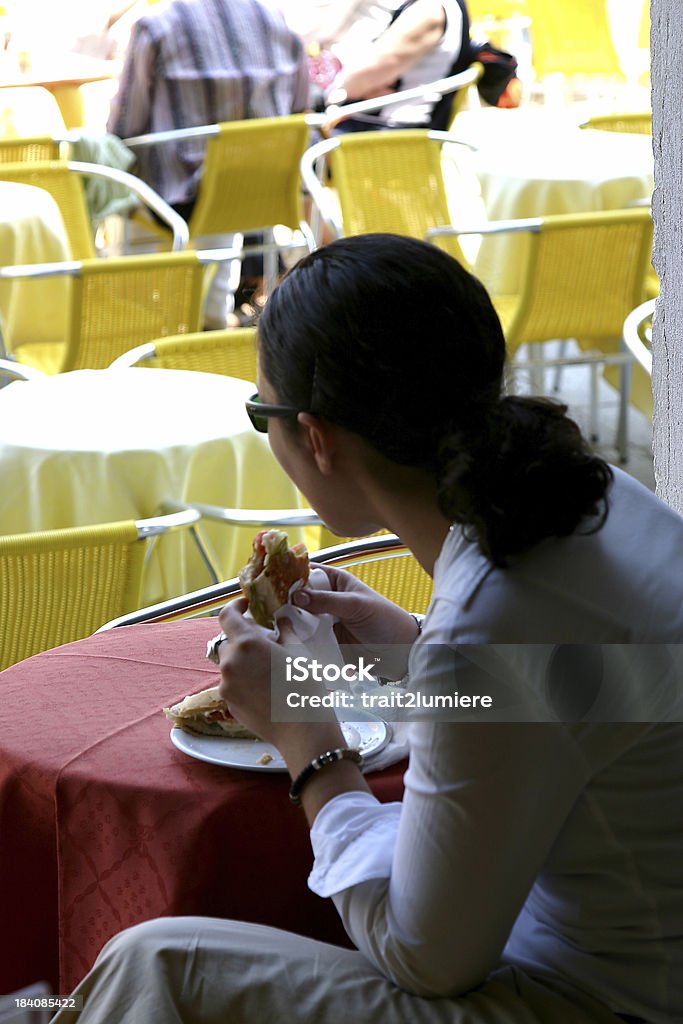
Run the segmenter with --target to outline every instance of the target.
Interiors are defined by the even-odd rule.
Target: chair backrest
[[[652,111],[641,111],[639,112],[617,113],[594,116],[580,126],[581,128],[624,133],[652,135]]]
[[[329,152],[329,162],[341,209],[344,232],[346,236],[373,232],[388,232],[423,239],[430,228],[449,223],[451,219],[441,167],[442,138],[438,134],[418,129],[354,133],[342,136],[335,140],[338,144]],[[445,240],[444,246],[458,261],[467,264],[456,238]]]
[[[68,158],[68,144],[52,136],[33,136],[35,137],[11,138],[0,138],[0,164],[11,163],[52,161]]]
[[[408,611],[422,613],[426,611],[432,596],[433,580],[419,564],[412,553],[395,535],[386,534],[380,536],[334,546],[312,556],[314,561],[332,565],[346,570],[381,594]]]
[[[189,224],[192,237],[265,229],[280,223],[296,230],[301,220],[299,161],[309,142],[309,128],[304,114],[291,116],[220,123],[217,135],[208,138],[198,197]]]
[[[606,0],[553,0],[552,4],[544,0],[527,0],[531,20],[532,63],[537,76],[541,78],[554,73],[581,76],[604,76],[624,79],[612,38]]]
[[[89,259],[95,257],[94,232],[88,212],[83,183],[79,174],[70,170],[66,162],[54,161],[39,162],[0,163],[0,181],[14,181],[42,188],[52,195],[60,209],[70,244],[72,259]]]
[[[550,216],[539,222],[539,227],[531,233],[531,243],[523,296],[515,318],[506,331],[507,344],[511,355],[521,343],[556,338],[584,338],[599,341],[613,341],[621,337],[624,316],[641,301],[651,257],[653,226],[649,209],[643,208],[583,214]]]
[[[138,539],[138,528],[133,520],[110,524],[0,537],[0,670],[43,650],[87,636],[112,617],[135,609],[139,602],[145,547]]]
[[[50,134],[59,135],[66,131],[66,126],[56,99],[48,89],[38,86],[0,87],[0,138],[15,138]]]
[[[118,365],[190,370],[222,374],[253,382],[257,379],[256,328],[241,328],[193,333],[163,338],[125,354],[113,364]]]
[[[95,369],[108,367],[117,357],[138,344],[166,336],[196,332],[200,322],[204,269],[195,252],[179,252],[83,261],[73,283],[69,335],[59,372],[83,368]],[[30,362],[28,347],[22,346],[22,360]]]

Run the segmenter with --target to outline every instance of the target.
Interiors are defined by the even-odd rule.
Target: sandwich
[[[281,530],[272,529],[259,532],[253,541],[253,552],[247,564],[239,573],[240,584],[247,599],[252,617],[259,624],[268,628],[273,628],[273,615],[282,606],[288,602],[292,589],[305,585],[309,575],[309,562],[307,549],[302,542],[289,547],[287,534]]]
[[[256,735],[238,722],[230,713],[226,703],[219,695],[217,686],[186,697],[180,702],[163,710],[169,720],[177,727],[193,735],[204,735],[235,739],[259,739]]]

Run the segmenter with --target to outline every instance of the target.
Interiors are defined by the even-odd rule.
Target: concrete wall
[[[654,439],[655,476],[660,497],[683,513],[683,108],[681,98],[683,91],[683,21],[681,0],[652,0],[652,38],[653,140],[655,163],[655,190],[653,204],[655,227],[655,249],[654,264],[661,281],[661,292],[656,309],[653,333],[653,389],[655,400]]]

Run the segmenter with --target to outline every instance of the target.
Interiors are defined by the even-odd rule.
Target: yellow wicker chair
[[[67,140],[51,136],[33,136],[35,137],[9,138],[0,138],[0,164],[12,163],[54,161],[68,158],[69,144]]]
[[[31,280],[39,303],[41,281],[58,276],[70,277],[70,305],[66,338],[33,345],[30,339],[4,339],[18,361],[50,374],[83,368],[95,369],[108,367],[114,359],[141,342],[171,335],[195,332],[199,329],[204,272],[204,263],[196,252],[174,252],[9,268],[0,268],[0,279],[20,278],[24,281]]]
[[[293,230],[302,230],[312,249],[311,236],[303,217],[298,168],[300,159],[309,142],[309,122],[305,114],[282,117],[237,121],[155,133],[126,139],[125,144],[144,159],[144,150],[152,146],[173,144],[186,146],[189,153],[205,152],[198,196],[189,223],[191,239],[263,231],[270,239],[265,246],[254,246],[242,251],[266,251],[266,276],[270,278],[269,288],[274,284],[277,273],[276,247],[272,239],[272,227],[281,224]],[[148,223],[148,227],[154,231],[155,225]]]
[[[116,169],[78,161],[51,160],[30,162],[0,163],[0,181],[13,181],[42,188],[52,195],[60,209],[71,249],[72,259],[90,259],[96,256],[94,240],[95,228],[89,214],[82,177],[92,176],[104,179],[133,193],[141,203],[153,210],[169,227],[173,234],[173,249],[185,248],[188,240],[187,226],[182,219],[156,192],[133,175]]]
[[[617,113],[593,116],[581,125],[581,128],[624,133],[652,135],[652,111],[641,111],[639,112]]]
[[[302,158],[301,171],[304,182],[324,222],[336,236],[349,236],[371,232],[385,232],[424,238],[429,230],[451,220],[441,165],[441,150],[444,143],[458,143],[449,133],[415,129],[352,133],[332,138],[312,146]],[[330,195],[323,183],[326,166],[331,169],[341,215],[330,205]],[[444,247],[462,263],[466,262],[456,236],[444,239]]]
[[[112,368],[135,366],[169,369],[180,369],[223,374],[253,382],[257,379],[256,328],[243,328],[202,332],[181,335],[155,340],[125,353],[113,362]]]
[[[411,553],[394,534],[385,535],[335,545],[312,554],[310,559],[315,563],[332,565],[345,569],[405,609],[420,614],[426,611],[431,599],[433,582]],[[102,626],[102,630],[145,622],[165,622],[188,618],[216,615],[227,602],[242,594],[238,579],[234,579],[118,617]]]
[[[139,604],[146,553],[154,538],[171,530],[193,527],[200,517],[198,513],[191,511],[149,519],[0,537],[0,670],[36,653],[88,636],[113,616],[133,611]]]
[[[549,75],[558,73],[566,76],[610,78],[623,81],[624,77],[612,39],[606,0],[553,0],[552,4],[544,0],[527,0],[528,13],[531,17],[532,62],[537,77],[542,79]]]
[[[642,301],[652,250],[652,219],[648,208],[633,209],[557,216],[484,225],[471,233],[508,235],[523,234],[528,241],[527,253],[515,252],[526,272],[519,295],[491,295],[503,325],[510,357],[514,358],[523,345],[537,346],[537,357],[516,364],[538,369],[565,364],[628,365],[631,359],[620,347],[624,319],[628,312]],[[545,358],[540,344],[550,340],[576,338],[586,350],[573,357]],[[628,393],[622,386],[617,444],[622,461],[627,459],[627,427]],[[430,232],[428,237],[440,244],[441,238],[463,233],[450,228]],[[594,376],[591,430],[595,434],[597,380]]]

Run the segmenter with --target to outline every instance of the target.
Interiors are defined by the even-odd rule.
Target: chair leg
[[[264,271],[264,291],[266,296],[269,296],[274,290],[278,282],[278,274],[279,266],[278,253],[276,249],[267,249],[264,253],[263,259]],[[273,246],[275,242],[273,230],[264,232],[264,242],[269,245]]]
[[[619,374],[620,380],[620,390],[619,411],[616,443],[620,464],[627,463],[629,456],[628,420],[632,379],[632,363],[625,363],[620,366]]]
[[[558,364],[555,368],[553,376],[552,389],[554,393],[558,393],[560,391],[563,366]],[[558,352],[558,358],[562,359],[566,357],[567,343],[566,339],[564,339],[559,341]]]
[[[590,367],[591,378],[590,381],[590,402],[589,435],[592,443],[596,443],[599,441],[598,420],[598,396],[599,390],[598,367],[598,363],[594,362]]]

